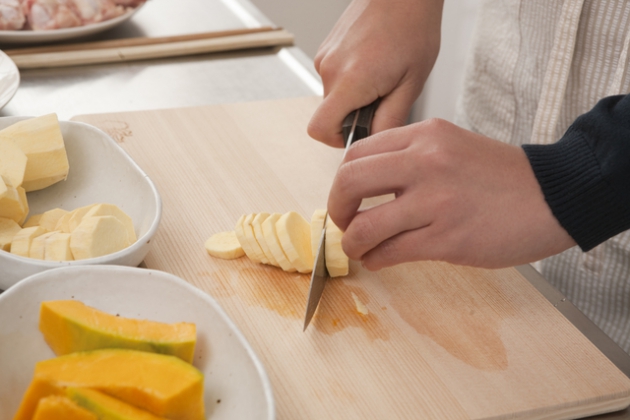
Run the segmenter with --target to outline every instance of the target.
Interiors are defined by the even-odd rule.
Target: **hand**
[[[374,133],[406,123],[411,107],[418,96],[435,62],[439,50],[442,8],[443,0],[354,0],[346,10],[320,48],[315,58],[315,67],[321,76],[324,87],[324,100],[314,114],[308,127],[309,136],[332,146],[343,147],[341,129],[343,118],[352,111],[368,104],[380,97],[382,100],[373,120],[372,129]]]
[[[574,241],[556,220],[547,204],[523,149],[467,131],[445,121],[434,119],[373,135],[352,145],[334,180],[328,203],[329,216],[345,232],[342,241],[343,249],[351,259],[361,260],[366,268],[374,270],[405,262],[421,260],[441,260],[457,264],[494,268],[512,266],[532,262],[556,254],[574,245]],[[395,193],[396,199],[366,210],[358,210],[362,199]]]

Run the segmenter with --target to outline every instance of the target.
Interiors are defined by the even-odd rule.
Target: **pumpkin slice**
[[[341,245],[341,241],[343,233],[334,223],[330,218],[327,221],[325,247],[325,253],[326,267],[331,277],[335,277],[348,275],[349,271],[349,258],[344,252]]]
[[[194,324],[183,322],[170,324],[166,323],[115,316],[86,305],[79,301],[71,300],[42,301],[40,308],[39,328],[48,344],[56,355],[64,355],[75,352],[108,348],[125,348],[176,356],[188,363],[192,363],[196,341],[196,328]]]
[[[203,385],[203,376],[195,367],[174,356],[124,349],[105,349],[86,352],[78,352],[38,362],[35,367],[33,379],[21,402],[14,420],[30,420],[40,399],[50,395],[62,395],[67,387],[95,389],[156,415],[173,420],[204,420]]]
[[[312,272],[313,262],[314,261],[311,247],[311,241],[310,224],[303,216],[298,213],[292,211],[284,214],[280,217],[276,223],[276,229],[279,241],[283,250],[291,263],[300,273],[308,273]]]
[[[79,406],[67,397],[58,395],[52,395],[41,399],[38,403],[32,420],[99,420],[96,415],[85,409]]]
[[[318,252],[322,233],[323,233],[325,218],[326,220],[327,210],[325,209],[317,209],[313,214],[311,220],[311,242],[313,257],[315,258]]]
[[[163,417],[159,417],[98,391],[84,388],[71,388],[66,389],[66,394],[78,405],[97,415],[99,420],[168,420]]]
[[[20,121],[0,131],[0,140],[13,142],[27,157],[26,166],[22,185],[27,192],[42,189],[67,178],[69,165],[64,142],[56,114],[49,114],[38,117]]]
[[[255,259],[251,258],[254,262],[264,263],[262,264],[268,264],[269,262],[262,250],[254,234],[253,228],[251,223],[256,215],[255,213],[253,214],[248,214],[243,221],[242,226],[244,234],[253,254],[255,255]]]
[[[25,257],[29,257],[30,252],[30,248],[32,244],[33,239],[48,232],[45,229],[39,226],[35,226],[33,227],[25,228],[16,233],[12,240],[11,247],[11,253],[17,255]]]
[[[262,229],[262,224],[270,215],[269,213],[263,212],[256,214],[251,223],[255,237],[270,265],[280,267],[280,266],[270,249],[267,243],[264,235]]]
[[[10,251],[12,241],[15,235],[23,229],[14,220],[0,217],[0,249],[4,251]]]
[[[220,232],[213,235],[207,240],[204,245],[209,255],[223,259],[234,259],[242,257],[245,253],[234,231],[228,231],[226,232]]]
[[[264,239],[275,259],[283,270],[287,272],[295,272],[296,268],[291,264],[284,252],[278,238],[276,230],[276,222],[282,215],[278,213],[274,213],[265,219],[261,225]]]

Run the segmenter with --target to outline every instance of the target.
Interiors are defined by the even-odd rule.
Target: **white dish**
[[[84,37],[102,32],[112,28],[130,19],[145,3],[122,15],[112,19],[96,23],[78,27],[67,28],[51,30],[42,30],[38,31],[28,30],[0,30],[0,43],[28,44],[29,43],[43,43],[60,41]]]
[[[38,330],[39,305],[44,300],[75,299],[101,310],[123,316],[166,322],[194,322],[199,335],[193,363],[204,375],[206,417],[215,420],[233,419],[270,420],[276,418],[271,386],[263,366],[247,341],[217,303],[210,296],[177,277],[163,272],[138,268],[107,266],[86,266],[55,269],[32,276],[0,295],[0,419],[12,418],[32,377],[35,362],[55,357]]]
[[[83,206],[96,203],[109,203],[117,205],[132,218],[138,240],[126,249],[107,255],[96,258],[64,262],[45,261],[18,256],[4,251],[0,251],[0,289],[5,290],[24,278],[47,269],[76,265],[110,264],[132,266],[138,266],[143,260],[150,249],[151,241],[158,227],[162,210],[161,199],[155,185],[147,175],[110,136],[93,126],[81,122],[59,121],[67,152],[70,170],[67,180],[59,182],[41,190],[27,193],[27,197],[30,209],[29,215],[39,214],[55,208],[70,210]],[[0,129],[4,128],[27,117],[0,117]]]
[[[20,76],[18,68],[10,57],[0,50],[0,109],[4,107],[13,97],[17,91],[20,83]]]

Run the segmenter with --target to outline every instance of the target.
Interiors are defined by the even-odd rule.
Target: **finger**
[[[402,191],[407,184],[407,171],[401,155],[395,152],[368,157],[343,164],[339,169],[336,175],[329,195],[328,206],[329,215],[341,230],[345,231],[360,206],[363,199]]]
[[[344,147],[344,143],[342,133],[342,126],[344,118],[353,111],[372,102],[377,99],[378,95],[374,89],[369,88],[369,85],[354,81],[343,82],[347,77],[335,84],[339,87],[334,87],[324,99],[313,115],[309,123],[307,130],[309,135],[313,138],[331,146],[338,147]]]
[[[420,228],[402,232],[397,235],[382,242],[377,246],[364,254],[361,260],[364,267],[371,271],[376,271],[388,267],[407,262],[427,260],[442,260],[443,256],[442,243],[433,236],[428,233],[431,228],[431,224]]]
[[[408,148],[412,140],[411,136],[405,134],[406,127],[398,129],[393,129],[372,135],[352,144],[345,155],[343,162],[344,163],[374,155],[400,151]]]
[[[377,112],[375,114],[372,123],[372,133],[378,133],[389,129],[403,126],[407,123],[412,106],[421,91],[410,82],[405,84],[401,84],[390,93],[382,98]]]
[[[409,194],[402,194],[394,200],[357,213],[348,226],[343,235],[342,244],[344,252],[353,260],[361,260],[363,256],[383,242],[403,232],[427,226],[431,220],[430,214],[422,209]]]

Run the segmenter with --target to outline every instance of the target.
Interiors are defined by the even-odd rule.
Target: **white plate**
[[[208,295],[179,278],[163,272],[136,268],[108,266],[85,266],[54,269],[32,276],[0,295],[0,419],[11,419],[14,414],[31,379],[35,362],[54,357],[38,329],[39,305],[43,300],[76,299],[101,310],[123,316],[166,322],[191,322],[197,324],[198,342],[193,363],[204,375],[204,399],[208,418],[214,420],[232,419],[271,420],[276,417],[271,386],[263,366],[247,341],[217,303]]]
[[[20,76],[18,68],[10,57],[0,50],[0,109],[4,107],[13,97],[17,91],[20,83]]]
[[[30,209],[29,216],[56,208],[71,210],[83,206],[96,203],[109,203],[117,205],[132,218],[138,240],[126,249],[101,257],[75,261],[63,262],[46,261],[22,257],[0,250],[0,289],[5,290],[28,276],[47,269],[76,265],[109,264],[132,266],[139,266],[150,249],[151,240],[158,228],[162,210],[161,199],[155,185],[148,176],[110,136],[93,126],[81,122],[59,121],[69,160],[69,174],[67,180],[59,182],[41,190],[27,193],[27,197]],[[4,128],[27,117],[0,117],[0,129]]]
[[[114,27],[130,19],[145,3],[144,3],[134,9],[122,15],[112,19],[96,23],[78,27],[50,30],[42,30],[38,31],[28,30],[0,30],[0,43],[13,43],[17,44],[38,43],[43,43],[59,41],[84,37],[105,31]]]

